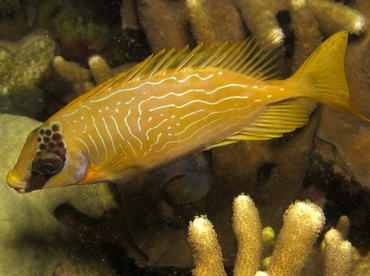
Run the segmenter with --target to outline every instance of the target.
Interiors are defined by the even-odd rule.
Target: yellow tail
[[[297,71],[290,79],[290,80],[303,85],[305,91],[303,91],[304,96],[314,99],[314,100],[327,105],[350,113],[368,121],[369,121],[352,103],[350,99],[349,91],[344,68],[344,61],[348,38],[348,31],[340,31],[332,36],[322,43]]]

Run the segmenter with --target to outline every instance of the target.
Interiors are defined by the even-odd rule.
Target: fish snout
[[[21,193],[25,193],[26,189],[28,185],[28,184],[24,182],[19,180],[17,177],[12,174],[12,172],[9,172],[7,175],[6,180],[8,184],[11,188],[14,188],[17,192]]]

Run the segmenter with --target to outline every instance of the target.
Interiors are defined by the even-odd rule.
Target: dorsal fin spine
[[[171,62],[173,62],[173,59],[169,57],[171,57],[174,54],[175,50],[176,49],[170,49],[169,51],[165,52],[162,53],[162,57],[156,62],[154,67],[150,70],[149,76],[151,76],[155,74],[157,72],[162,68],[166,68],[166,63]],[[145,72],[146,68],[145,67],[141,73]]]
[[[184,68],[182,67],[188,66],[189,61],[202,49],[203,45],[202,43],[195,48],[185,57],[184,58],[174,69],[175,71],[179,71],[180,70]],[[186,46],[187,49],[190,49],[188,48],[190,47]]]
[[[168,51],[163,50],[156,54],[149,57],[129,70],[117,76],[108,82],[112,88],[126,84],[130,82],[135,82],[150,77],[154,77],[158,74],[173,73],[183,70],[213,68],[218,68],[228,70],[242,74],[246,74],[257,79],[262,80],[275,77],[275,72],[276,67],[272,66],[276,60],[276,55],[271,55],[275,48],[271,47],[266,50],[266,47],[258,47],[253,38],[249,38],[242,42],[231,44],[226,42],[220,46],[215,45],[208,47],[204,47],[202,43],[190,51],[188,46],[178,51],[172,49]],[[274,57],[270,61],[270,56]]]

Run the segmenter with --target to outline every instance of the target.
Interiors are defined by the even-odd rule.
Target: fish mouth
[[[10,187],[15,189],[17,192],[21,193],[25,193],[27,189],[27,183],[20,181],[18,178],[11,174],[11,172],[7,174],[6,180],[7,182]]]
[[[24,188],[14,188],[17,192],[22,194],[26,193],[26,189]]]

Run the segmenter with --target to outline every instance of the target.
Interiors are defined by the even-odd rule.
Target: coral
[[[56,70],[63,78],[72,83],[75,91],[77,95],[81,95],[93,87],[93,83],[89,82],[90,78],[90,73],[88,69],[83,68],[75,62],[67,61],[61,56],[56,56],[53,61],[53,65]]]
[[[14,43],[5,41],[0,41],[0,96],[1,100],[0,106],[0,110],[10,113],[16,113],[36,117],[44,108],[43,94],[39,86],[40,82],[46,78],[50,74],[51,61],[54,56],[55,46],[55,42],[44,35],[35,33],[27,36],[18,42]],[[26,100],[30,105],[25,105]]]
[[[361,259],[355,263],[354,268],[351,275],[356,276],[370,275],[370,251],[368,254]]]
[[[1,232],[0,237],[1,250],[0,259],[0,275],[53,275],[58,265],[68,260],[84,275],[83,271],[88,272],[95,267],[107,268],[106,273],[110,273],[111,269],[107,267],[99,254],[94,254],[90,244],[90,249],[80,250],[86,246],[81,242],[79,237],[57,220],[53,214],[58,205],[69,204],[87,216],[97,218],[117,206],[116,202],[109,186],[105,184],[76,187],[66,187],[62,189],[56,189],[45,192],[41,191],[24,196],[17,193],[6,185],[5,178],[7,172],[14,163],[21,148],[20,147],[30,131],[39,126],[40,122],[24,117],[12,115],[0,115],[0,155],[7,158],[2,158],[0,162],[0,188],[1,192],[0,207]],[[80,260],[77,266],[75,259]]]
[[[247,1],[235,1],[225,0],[221,2],[197,0],[179,1],[174,2],[164,0],[158,1],[146,0],[136,2],[138,17],[154,52],[158,51],[164,48],[181,48],[191,42],[191,35],[187,30],[187,22],[190,21],[192,31],[198,42],[212,43],[217,42],[241,40],[246,37],[245,25],[260,43],[270,43],[273,37],[272,43],[280,43],[285,36],[275,16],[280,12],[289,10],[293,14],[307,7],[317,23],[310,25],[308,29],[321,29],[326,35],[334,33],[342,29],[346,29],[355,34],[362,32],[365,28],[365,21],[361,13],[342,4],[329,1],[306,0],[276,1],[271,0],[257,1],[253,0]],[[298,20],[296,24],[301,24],[304,20]],[[137,22],[131,18],[131,22]]]
[[[271,258],[266,258],[262,267],[266,271],[257,271],[259,264],[259,257],[262,251],[261,240],[263,235],[268,236],[268,240],[274,237],[273,231],[268,227],[261,232],[258,212],[250,196],[240,195],[234,201],[233,228],[237,237],[238,249],[234,269],[234,275],[310,275],[317,274],[323,265],[324,275],[366,275],[369,268],[369,254],[363,257],[359,253],[346,238],[349,227],[349,219],[343,215],[338,221],[336,228],[331,229],[325,233],[320,252],[313,246],[324,225],[325,218],[321,208],[308,201],[304,202],[298,201],[290,206],[285,212],[283,226],[277,238]],[[195,262],[195,268],[192,275],[226,275],[220,255],[220,247],[217,241],[217,237],[212,224],[204,215],[203,217],[197,217],[189,225],[188,239],[193,251]],[[208,254],[215,254],[218,258],[205,259]],[[242,255],[247,257],[243,263],[239,261]],[[241,224],[234,222],[240,219]],[[212,242],[208,242],[211,234]],[[266,246],[265,242],[263,250],[266,251]],[[201,270],[197,267],[208,268]],[[313,254],[308,258],[311,250]],[[302,268],[307,263],[308,267]],[[240,235],[248,238],[240,238]]]
[[[83,67],[77,63],[72,61],[67,61],[61,56],[56,56],[53,60],[53,65],[59,75],[72,84],[74,88],[75,95],[81,95],[93,88],[97,84],[101,83],[109,79],[115,75],[123,71],[123,69],[131,65],[125,65],[115,68],[110,68],[105,59],[98,55],[94,55],[88,59],[88,63],[90,70]]]
[[[297,202],[290,206],[284,216],[284,222],[277,239],[271,259],[271,261],[267,269],[267,273],[272,276],[275,275],[298,275],[310,253],[312,247],[324,225],[325,221],[324,215],[321,209],[313,203],[307,202]]]
[[[370,141],[368,138],[370,134],[370,130],[367,124],[337,112],[328,108],[324,108],[320,120],[320,126],[317,131],[317,136],[321,139],[333,145],[339,156],[338,161],[345,163],[348,173],[348,178],[353,177],[365,187],[370,188],[370,180],[369,161],[363,153],[370,151]],[[370,99],[369,88],[369,77],[368,79],[370,61],[369,57],[370,47],[370,38],[368,30],[361,40],[357,40],[349,44],[347,52],[346,62],[347,66],[346,70],[351,96],[355,105],[367,116],[370,117],[369,106]],[[370,15],[370,5],[369,1],[359,0],[355,2],[355,7],[369,18]],[[369,23],[367,18],[367,25]]]
[[[123,36],[118,31],[118,29],[112,28],[95,20],[91,21],[81,16],[76,16],[65,14],[59,19],[60,22],[57,28],[56,34],[58,42],[64,57],[68,59],[72,59],[79,62],[85,62],[87,58],[95,54],[101,55],[112,63],[122,63],[125,59],[124,55],[119,47],[120,47],[116,38]],[[113,47],[116,51],[111,51]]]
[[[234,275],[254,275],[258,268],[262,250],[262,228],[258,211],[252,200],[249,196],[239,196],[234,200],[233,209],[233,227],[238,245],[238,254],[235,262]]]
[[[324,225],[325,219],[322,210],[314,204],[309,202],[296,202],[289,207],[284,216],[284,223],[277,239],[271,261],[266,272],[269,275],[298,275],[302,268],[312,248],[312,247]],[[261,244],[262,237],[261,228],[258,216],[258,212],[255,208],[252,200],[247,196],[241,195],[235,199],[234,204],[233,226],[238,240],[238,253],[236,260],[234,271],[234,275],[256,275],[258,264],[262,249]],[[199,218],[189,224],[189,239],[192,246],[196,262],[196,267],[192,275],[223,275],[222,258],[212,259],[203,258],[209,254],[215,254],[219,255],[219,246],[215,243],[217,240],[213,231],[212,224],[204,218],[198,223]],[[207,274],[202,270],[197,270],[201,266],[208,267]],[[208,242],[209,236],[209,231],[212,231],[212,243]],[[250,217],[252,226],[249,229],[248,220],[242,221]],[[202,258],[198,255],[200,248],[200,244],[208,246],[201,246]],[[192,235],[198,231],[201,235]],[[193,229],[199,226],[201,229]]]
[[[205,217],[196,217],[193,222],[190,222],[189,229],[189,242],[193,249],[194,255],[194,260],[196,267],[193,271],[193,275],[206,275],[225,276],[226,274],[223,268],[222,259],[221,249],[218,243],[217,238],[216,232],[214,231],[212,223]]]
[[[351,270],[353,265],[352,256],[352,247],[350,241],[344,241],[339,231],[335,229],[332,229],[325,233],[324,240],[325,247],[324,249],[325,275],[332,275],[341,276],[350,275]]]
[[[0,99],[2,112],[22,112],[25,108],[36,109],[44,105],[43,97],[62,98],[64,104],[123,69],[113,67],[127,60],[141,60],[149,51],[142,34],[143,29],[153,52],[166,48],[181,48],[187,44],[194,46],[197,42],[212,43],[241,41],[251,32],[261,43],[274,33],[281,40],[284,34],[286,50],[284,73],[288,74],[300,65],[323,38],[343,28],[357,34],[364,31],[362,12],[368,19],[370,15],[369,0],[345,1],[345,5],[334,1],[301,0],[265,1],[204,0],[170,1],[166,0],[122,1],[121,11],[123,34],[117,35],[121,30],[117,24],[112,22],[117,16],[119,9],[113,10],[100,1],[82,4],[68,1],[55,1],[25,2],[26,7],[15,1],[6,1],[6,6],[0,8],[1,17],[0,30],[1,37],[17,39],[36,27],[49,29],[50,37],[57,37],[62,50],[54,61],[54,68],[74,87],[59,85],[57,76],[51,76],[48,81],[54,85],[48,90],[40,89],[37,81],[33,86],[32,92],[19,89]],[[121,222],[117,223],[123,230],[110,236],[117,238],[128,253],[140,266],[154,266],[189,267],[192,261],[191,252],[186,239],[186,223],[196,214],[207,214],[219,234],[219,242],[223,250],[224,261],[226,265],[232,264],[235,253],[235,239],[232,233],[231,223],[225,223],[231,216],[232,210],[228,203],[238,194],[245,191],[254,198],[263,225],[269,225],[275,229],[280,229],[282,212],[301,194],[303,200],[310,195],[316,203],[338,209],[337,202],[355,201],[357,197],[352,197],[353,189],[359,189],[352,179],[356,178],[361,185],[369,187],[367,151],[369,143],[367,125],[325,107],[317,132],[318,114],[313,115],[307,127],[283,138],[268,142],[255,142],[241,143],[213,150],[212,154],[215,182],[205,197],[198,202],[179,205],[168,199],[168,195],[176,194],[176,189],[163,195],[163,191],[135,180],[125,187],[119,186],[122,199]],[[51,215],[53,207],[66,201],[71,201],[76,208],[92,217],[99,217],[114,200],[106,196],[102,203],[99,199],[110,194],[104,185],[100,191],[87,189],[82,202],[71,195],[61,196],[61,192],[47,191],[51,201],[50,206],[45,203],[45,196],[27,195],[28,200],[7,190],[2,192],[5,199],[0,204],[5,206],[3,213],[13,217],[17,215],[24,221],[24,225],[12,218],[0,229],[13,228],[14,233],[25,232],[23,240],[29,243],[29,247],[15,245],[16,239],[12,240],[4,248],[10,258],[0,257],[1,264],[10,259],[27,259],[21,266],[30,269],[33,254],[50,256],[44,263],[37,260],[32,265],[36,272],[49,262],[51,272],[59,262],[59,267],[67,270],[82,253],[77,253],[73,256],[64,250],[68,246],[81,246],[74,238],[79,235],[88,240],[102,234],[98,228],[106,229],[109,234],[114,232],[116,226],[83,222],[59,218],[59,222]],[[361,38],[352,38],[348,48],[347,69],[349,83],[354,102],[369,117],[368,64],[369,35],[366,31]],[[322,157],[326,151],[318,147],[317,140],[333,146],[330,152],[336,154],[331,168],[345,179],[351,179],[349,192],[343,197],[333,198],[333,189],[325,189],[323,182],[336,186],[337,175],[326,174],[320,179],[306,176],[306,172],[318,160],[312,152],[320,151]],[[355,225],[366,225],[366,208],[346,211]],[[263,257],[267,267],[272,258],[266,247],[272,250],[272,245],[264,245]],[[31,236],[41,240],[50,237],[51,241],[41,247]],[[12,146],[0,150],[5,157],[14,150]],[[11,205],[26,210],[23,215],[16,214]],[[358,262],[365,272],[369,257]],[[25,106],[18,94],[34,102]],[[21,100],[16,109],[12,94]],[[330,213],[327,220],[336,221],[337,217]],[[50,247],[54,254],[45,254],[45,247]],[[64,188],[66,194],[78,191],[74,189]],[[12,262],[3,267],[16,270]],[[88,57],[99,53],[102,58],[96,57],[87,61]],[[265,17],[259,16],[262,8],[266,11]],[[350,236],[361,241],[354,231]],[[311,189],[303,192],[308,184]],[[87,245],[86,251],[94,251]],[[67,230],[60,221],[69,226]],[[102,41],[98,34],[107,39]],[[24,71],[33,70],[27,66]],[[11,231],[6,230],[7,238]],[[115,6],[121,2],[113,1]],[[48,76],[48,70],[42,75]],[[18,141],[19,147],[24,141]],[[83,195],[76,192],[76,197]],[[30,111],[27,115],[34,117]],[[31,230],[25,230],[27,225]]]

